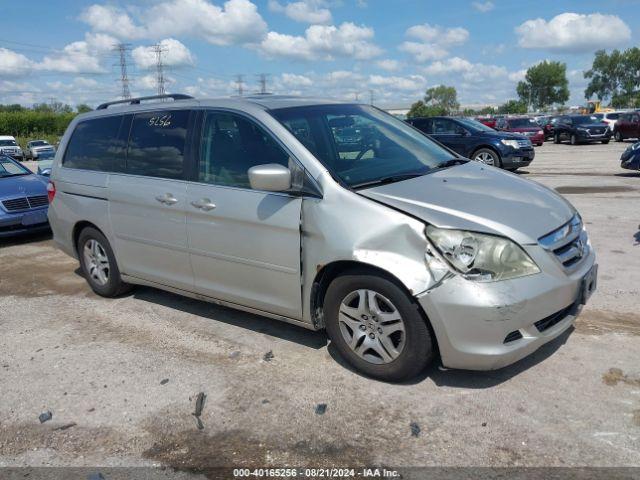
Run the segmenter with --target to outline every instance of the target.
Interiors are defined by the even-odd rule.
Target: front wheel
[[[336,278],[328,287],[323,308],[328,336],[342,357],[356,369],[372,377],[387,381],[402,381],[416,376],[430,363],[434,355],[434,343],[429,329],[419,310],[418,306],[404,291],[391,281],[379,276],[366,274],[348,274]]]
[[[602,140],[602,142],[600,143],[604,144],[608,144],[610,140],[608,139],[606,140]]]
[[[570,144],[573,145],[577,145],[578,143],[577,136],[575,134],[571,134],[570,139]]]
[[[127,284],[122,281],[117,263],[109,242],[103,234],[95,228],[87,227],[80,234],[78,241],[78,254],[80,261],[81,268],[87,281],[94,292],[103,297],[115,297],[122,294],[131,289],[131,285]]]
[[[620,131],[616,131],[614,135],[615,141],[618,142],[622,142],[624,139]]]
[[[494,151],[490,149],[484,148],[476,151],[473,155],[473,159],[487,165],[499,167],[501,166],[501,162],[498,154]]]

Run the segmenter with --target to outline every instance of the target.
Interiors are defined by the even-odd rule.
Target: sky
[[[596,49],[626,48],[639,44],[640,0],[236,0],[109,0],[105,1],[59,0],[2,0],[3,26],[0,36],[0,103],[19,103],[26,106],[42,102],[58,101],[72,105],[84,103],[94,106],[103,101],[120,98],[122,90],[117,44],[127,44],[126,59],[132,96],[157,94],[156,54],[152,45],[160,45],[167,91],[203,97],[237,95],[240,75],[244,94],[260,91],[259,74],[266,73],[267,91],[272,93],[331,97],[346,100],[371,101],[384,108],[403,108],[422,98],[427,88],[442,84],[456,86],[461,105],[495,105],[516,97],[515,86],[529,67],[545,59],[566,62],[571,96],[569,105],[585,104],[583,72],[589,69]]]

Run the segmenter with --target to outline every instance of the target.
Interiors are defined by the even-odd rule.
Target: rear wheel
[[[476,151],[473,155],[473,159],[487,165],[499,167],[501,166],[501,161],[499,156],[496,152],[492,150],[487,148],[483,148]]]
[[[108,241],[104,235],[96,229],[91,227],[86,227],[80,234],[78,241],[78,254],[80,261],[81,268],[87,281],[94,292],[105,297],[114,297],[124,293],[132,288],[130,285],[122,281],[115,257]]]
[[[561,142],[559,133],[555,133],[554,136],[554,143],[556,144],[560,144]]]
[[[622,142],[624,139],[620,131],[616,131],[614,135],[615,141],[618,142]]]
[[[608,144],[610,140],[608,139],[604,140],[602,140],[602,144]]]
[[[431,361],[434,354],[434,344],[429,329],[416,304],[404,291],[391,281],[379,276],[366,274],[347,274],[337,278],[330,284],[325,296],[324,311],[327,334],[342,357],[356,369],[372,377],[387,381],[401,381],[417,376]]]

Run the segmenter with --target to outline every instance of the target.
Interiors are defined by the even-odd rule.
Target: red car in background
[[[533,119],[526,117],[511,117],[505,118],[499,120],[496,126],[496,130],[515,133],[519,133],[529,138],[532,144],[539,146],[542,146],[545,140],[545,133],[538,123]]]
[[[475,120],[491,128],[496,128],[496,124],[497,122],[496,118],[490,117],[476,117]]]

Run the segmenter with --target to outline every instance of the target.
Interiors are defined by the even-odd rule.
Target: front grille
[[[606,129],[604,128],[591,128],[586,130],[591,135],[601,135],[605,133]]]
[[[6,210],[10,212],[24,210],[46,206],[48,203],[48,199],[46,195],[36,196],[24,197],[7,200],[2,201],[3,206]]]
[[[567,317],[570,313],[574,306],[573,304],[543,319],[538,321],[534,324],[539,332],[543,332],[547,330],[553,326],[559,323]]]
[[[548,251],[552,252],[557,259],[567,270],[579,264],[582,260],[588,256],[590,249],[586,232],[584,231],[581,218],[576,214],[570,221],[556,230],[544,236],[539,239],[539,244]]]

